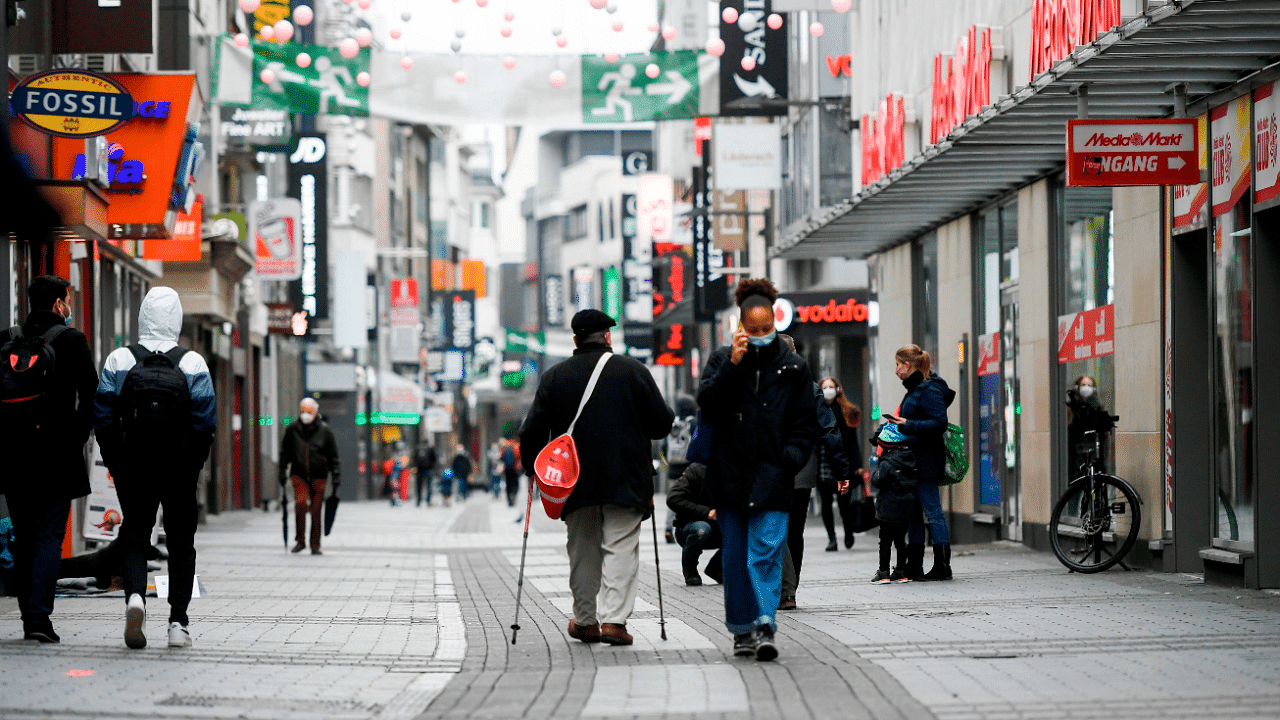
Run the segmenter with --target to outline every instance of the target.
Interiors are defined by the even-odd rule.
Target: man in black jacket
[[[49,643],[60,642],[50,620],[71,500],[91,492],[83,448],[93,427],[93,397],[98,380],[86,335],[68,327],[72,316],[67,279],[46,275],[33,280],[27,290],[30,310],[20,330],[25,338],[39,338],[53,328],[63,327],[49,343],[55,359],[46,394],[20,417],[10,415],[19,402],[5,408],[3,440],[7,467],[0,474],[0,492],[5,493],[14,528],[14,574],[25,639]],[[12,329],[0,330],[0,347],[11,340]]]
[[[611,355],[575,427],[574,438],[582,471],[561,512],[568,528],[568,550],[571,566],[570,585],[574,598],[574,619],[569,622],[569,635],[583,641],[627,645],[633,642],[625,626],[633,608],[637,589],[640,523],[653,512],[653,474],[651,441],[663,438],[669,433],[675,414],[665,403],[649,370],[635,359]],[[520,434],[521,458],[527,474],[533,478],[535,457],[550,440],[564,433],[573,420],[593,370],[604,353],[610,353],[612,318],[598,310],[591,309],[578,312],[571,321],[576,347],[573,357],[550,368],[543,376]],[[604,606],[597,615],[597,595]]]
[[[335,494],[340,483],[340,463],[336,444],[331,428],[320,418],[318,402],[310,397],[301,401],[298,421],[288,426],[282,439],[279,464],[279,481],[282,487],[290,476],[295,496],[296,542],[291,552],[300,553],[305,547],[307,516],[311,518],[310,546],[312,555],[323,554],[320,548],[323,531],[322,514],[327,478],[332,475]]]
[[[673,485],[668,495],[667,505],[675,513],[673,534],[682,547],[682,565],[686,586],[699,586],[703,584],[697,566],[702,550],[717,549],[716,553],[708,563],[706,569],[707,575],[717,582],[722,579],[720,553],[721,535],[716,517],[716,510],[706,504],[705,489],[706,466],[699,463],[689,463],[680,477]]]

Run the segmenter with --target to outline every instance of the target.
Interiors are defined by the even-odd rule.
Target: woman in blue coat
[[[945,476],[945,449],[943,437],[948,424],[947,408],[957,395],[940,376],[932,372],[930,355],[915,345],[907,345],[897,350],[895,373],[907,390],[896,415],[885,418],[898,425],[903,433],[916,438],[909,445],[915,456],[919,475],[916,490],[931,536],[934,549],[934,567],[927,573],[923,573],[924,525],[913,521],[908,532],[908,574],[914,579],[951,580],[949,532],[941,505],[939,487]]]

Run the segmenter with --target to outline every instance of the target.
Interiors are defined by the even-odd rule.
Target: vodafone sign
[[[785,332],[797,324],[821,326],[828,325],[857,327],[861,330],[865,330],[867,321],[872,311],[868,304],[859,298],[826,295],[819,293],[811,293],[778,298],[774,305],[776,330],[780,332]]]
[[[1114,119],[1110,120],[1070,120],[1067,126],[1067,186],[1112,186],[1191,185],[1199,182],[1198,137],[1195,119]]]

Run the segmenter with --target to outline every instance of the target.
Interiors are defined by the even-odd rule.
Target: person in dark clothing
[[[1101,473],[1106,473],[1106,464],[1108,435],[1114,427],[1114,417],[1102,407],[1096,393],[1098,384],[1092,376],[1084,375],[1077,379],[1072,388],[1067,391],[1068,398],[1066,402],[1069,411],[1068,424],[1068,434],[1069,446],[1072,457],[1072,477],[1085,473],[1088,455],[1093,450],[1093,440],[1086,437],[1086,432],[1093,431],[1097,433],[1100,451],[1094,461],[1095,471]]]
[[[72,318],[68,280],[53,276],[41,276],[32,281],[27,290],[30,311],[19,329],[24,338],[39,338],[55,328],[61,328],[48,344],[55,356],[46,392],[40,399],[6,405],[0,411],[5,429],[0,437],[6,450],[6,469],[0,473],[0,492],[6,495],[13,526],[14,579],[25,639],[49,643],[60,642],[51,621],[62,548],[72,501],[91,492],[83,448],[92,428],[92,397],[98,381],[85,333],[68,327]],[[12,340],[13,329],[0,330],[0,347]],[[18,406],[35,403],[35,408],[18,410]]]
[[[819,431],[811,375],[804,360],[777,339],[773,307],[778,291],[768,279],[743,279],[734,292],[741,315],[731,346],[715,350],[701,374],[697,399],[704,418],[713,429],[707,475],[709,493],[723,536],[726,626],[734,636],[734,654],[771,660],[777,657],[775,613],[781,598],[781,578],[789,514],[794,493],[794,478],[809,457]]]
[[[824,462],[819,466],[818,488],[820,509],[829,540],[826,551],[835,553],[838,549],[832,505],[833,499],[839,511],[844,531],[844,544],[846,549],[851,549],[855,542],[854,531],[858,521],[856,499],[861,497],[863,453],[857,434],[860,418],[860,409],[846,398],[841,384],[833,377],[826,377],[819,381],[823,400],[834,414],[848,468],[847,475],[836,473],[832,463]],[[839,484],[847,481],[851,487],[858,485],[858,492],[840,492]]]
[[[918,474],[916,492],[924,513],[934,549],[934,567],[927,573],[923,573],[923,553],[926,524],[914,522],[908,530],[908,572],[914,579],[951,580],[949,533],[941,503],[939,484],[945,480],[945,447],[943,437],[948,424],[947,409],[957,395],[940,376],[932,372],[930,355],[915,345],[907,345],[897,350],[895,373],[907,390],[896,415],[885,418],[896,424],[903,433],[914,438],[909,444],[914,455]]]
[[[424,493],[427,506],[431,506],[433,490],[432,477],[438,465],[438,458],[434,447],[429,444],[424,444],[418,451],[415,458],[416,472],[416,505],[421,506],[424,501]]]
[[[910,560],[905,542],[909,524],[917,521],[920,512],[916,492],[918,467],[911,445],[916,439],[901,432],[898,425],[886,422],[877,432],[873,442],[878,442],[880,447],[879,461],[870,481],[876,489],[876,517],[880,521],[879,540],[879,566],[872,583],[909,582],[914,579],[907,570],[906,565]],[[891,553],[895,549],[898,563],[890,570]]]
[[[469,478],[475,468],[463,445],[459,444],[456,447],[456,452],[451,465],[453,476],[457,484],[459,496],[463,501],[467,498],[469,491]]]
[[[611,353],[613,319],[597,309],[580,310],[571,321],[576,347],[572,357],[551,367],[542,377],[520,433],[520,451],[527,476],[534,478],[537,454],[554,438],[566,432],[576,414],[597,363],[604,362],[598,382],[576,422],[573,435],[582,471],[560,511],[567,526],[574,619],[569,622],[569,635],[584,642],[630,645],[633,640],[626,630],[638,587],[640,525],[653,511],[654,477],[651,442],[667,436],[675,415],[663,400],[650,370],[636,360]],[[597,597],[603,606],[597,615]]]
[[[340,483],[340,464],[336,442],[332,430],[320,416],[318,402],[311,398],[301,400],[298,422],[287,426],[281,442],[279,468],[279,481],[282,487],[290,477],[295,496],[295,544],[291,551],[297,554],[305,548],[307,517],[311,518],[310,542],[311,554],[321,555],[322,515],[326,483],[331,474],[335,493]]]
[[[123,515],[120,536],[124,542],[123,578],[126,601],[125,644],[133,650],[146,647],[147,556],[151,551],[150,538],[159,507],[163,507],[163,518],[170,575],[168,647],[189,647],[192,643],[187,613],[195,579],[196,553],[194,542],[198,516],[197,490],[199,478],[209,454],[216,426],[216,402],[210,370],[200,353],[179,348],[178,341],[183,321],[183,311],[178,292],[168,287],[152,287],[143,300],[138,313],[139,344],[116,349],[106,358],[94,397],[94,425],[103,460],[113,476]],[[145,353],[180,354],[177,369],[186,381],[189,403],[172,428],[136,427],[142,408],[130,399],[137,385],[129,381],[136,364],[148,359]],[[151,364],[144,362],[135,380],[141,382]]]
[[[682,547],[682,568],[687,586],[698,586],[703,583],[698,570],[699,557],[704,550],[716,549],[717,551],[706,566],[706,574],[718,583],[722,581],[721,555],[718,551],[721,546],[721,535],[715,509],[706,504],[705,489],[706,466],[699,463],[688,463],[684,472],[673,485],[667,497],[667,505],[675,513],[674,532],[677,541]]]
[[[520,468],[519,447],[516,442],[508,439],[503,441],[501,453],[502,470],[506,496],[509,507],[514,507],[519,492]]]

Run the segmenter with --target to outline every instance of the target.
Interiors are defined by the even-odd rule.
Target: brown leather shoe
[[[780,601],[778,608],[779,611],[794,610],[797,608],[796,601],[794,596],[783,596]]]
[[[568,627],[568,635],[585,643],[595,643],[601,641],[601,631],[599,623],[594,623],[587,625],[579,626],[574,619],[570,619]]]
[[[633,637],[626,632],[626,628],[624,624],[605,623],[601,626],[600,635],[600,641],[610,645],[615,645],[628,646],[633,644]]]

